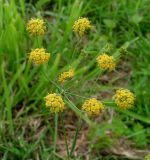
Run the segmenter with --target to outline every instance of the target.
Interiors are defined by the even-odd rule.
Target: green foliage
[[[150,99],[149,85],[150,73],[150,60],[149,56],[150,44],[149,45],[150,37],[149,31],[150,25],[150,13],[149,0],[138,0],[134,1],[128,0],[106,0],[108,1],[92,0],[62,0],[50,1],[46,0],[30,1],[31,3],[21,0],[17,1],[13,0],[10,1],[0,0],[0,157],[2,160],[9,159],[33,159],[36,157],[40,159],[64,159],[57,153],[56,144],[57,136],[55,131],[57,131],[57,124],[60,120],[50,115],[44,107],[43,98],[49,91],[55,91],[56,87],[52,83],[57,81],[58,75],[70,67],[70,63],[77,71],[75,79],[65,85],[65,100],[69,108],[73,110],[79,117],[87,122],[92,128],[89,134],[89,140],[94,143],[90,145],[91,155],[92,159],[117,159],[117,156],[109,155],[104,158],[100,155],[101,149],[108,149],[112,147],[118,138],[126,138],[134,143],[134,147],[142,149],[148,149],[150,142],[150,136],[148,128],[150,123]],[[97,93],[109,91],[111,95],[118,86],[128,86],[136,93],[136,104],[135,109],[128,111],[119,111],[112,117],[112,121],[108,124],[109,114],[105,117],[103,121],[97,124],[82,114],[78,107],[83,101],[84,96],[88,97]],[[95,62],[96,57],[100,53],[107,42],[109,42],[114,45],[113,55],[117,57],[120,53],[118,48],[124,46],[128,49],[128,53],[122,56],[118,65],[118,73],[113,75],[106,74],[106,77],[99,76],[103,73],[96,67]],[[26,21],[32,17],[44,17],[47,25],[48,35],[43,38],[39,38],[38,41],[34,38],[30,38],[26,30]],[[94,23],[95,27],[94,31],[81,41],[72,33],[72,26],[75,20],[81,16],[87,16]],[[28,54],[32,47],[35,48],[38,46],[44,46],[52,55],[48,66],[34,67],[28,62]],[[29,126],[30,122],[36,122],[37,120],[41,126],[47,126],[43,129],[32,125]],[[71,156],[73,155],[74,147],[77,138],[75,134],[72,144]],[[110,106],[118,111],[113,104],[107,102],[106,98],[106,106]],[[48,137],[50,137],[54,144],[48,144]],[[52,121],[49,117],[54,119],[55,126],[53,126]],[[92,152],[94,150],[97,157],[93,157]],[[43,76],[43,72],[47,72],[47,76]],[[39,138],[35,138],[37,133]],[[80,89],[79,93],[76,89]]]
[[[145,131],[142,125],[138,123],[136,124],[135,124],[133,128],[133,132],[137,134],[134,136],[134,140],[137,145],[138,146],[143,147],[147,144]]]

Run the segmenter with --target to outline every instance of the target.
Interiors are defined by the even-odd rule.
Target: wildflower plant
[[[102,148],[109,146],[121,138],[135,141],[130,148],[135,145],[145,148],[149,141],[148,127],[150,122],[149,118],[149,89],[148,85],[149,75],[149,61],[148,57],[150,48],[149,41],[149,33],[147,25],[149,16],[148,0],[116,3],[109,1],[82,1],[78,0],[72,1],[61,0],[49,2],[46,0],[30,1],[18,1],[12,0],[8,1],[0,0],[0,47],[1,65],[0,74],[0,123],[0,140],[1,144],[0,151],[0,155],[1,159],[35,159],[54,159],[100,159],[104,157],[93,157],[93,153],[100,154]],[[90,157],[77,157],[83,149],[88,151]],[[141,19],[140,23],[132,25],[132,19],[136,20]],[[85,143],[86,134],[88,134],[88,143]],[[65,145],[67,151],[65,154],[63,145]],[[128,15],[127,21],[122,20]],[[137,156],[146,154],[141,152]],[[59,156],[63,152],[63,157]],[[128,83],[133,85],[128,86]]]
[[[92,94],[85,98],[84,95],[79,95],[80,89],[85,82],[86,81],[91,80],[90,77],[95,78],[102,75],[106,71],[110,72],[116,70],[117,63],[116,62],[116,56],[117,55],[113,56],[112,45],[107,44],[102,48],[90,59],[89,63],[83,63],[88,56],[84,56],[84,54],[91,55],[93,51],[86,49],[86,44],[82,43],[81,42],[81,46],[79,50],[77,44],[74,48],[72,56],[71,54],[72,59],[69,59],[68,64],[64,65],[63,67],[59,60],[60,56],[59,54],[47,53],[45,48],[37,48],[32,50],[29,55],[29,60],[33,62],[34,64],[38,66],[43,64],[47,64],[47,67],[52,69],[46,71],[44,68],[43,75],[47,80],[51,85],[50,89],[47,89],[48,94],[44,98],[45,106],[49,109],[50,113],[55,115],[55,132],[57,132],[58,116],[63,114],[66,107],[66,112],[71,109],[82,119],[86,121],[89,125],[98,126],[95,122],[91,121],[91,117],[101,116],[107,108],[107,104],[104,99],[99,100],[99,98],[92,98]],[[113,104],[115,104],[121,109],[127,109],[131,108],[134,104],[135,98],[134,94],[127,89],[121,89],[116,91],[114,98]],[[76,38],[82,37],[89,31],[93,28],[88,18],[84,18],[82,17],[75,21],[72,27],[73,31],[80,36]],[[46,30],[45,23],[43,20],[37,19],[31,19],[27,25],[27,30],[30,35],[44,35]],[[69,153],[67,141],[65,136],[65,140],[68,157],[73,154],[74,146]],[[81,102],[78,107],[73,100],[70,100],[74,98],[80,98],[82,103]],[[92,71],[91,67],[95,66],[93,65],[98,66],[96,70]],[[49,65],[47,63],[52,55],[53,59]],[[76,55],[73,54],[78,52],[82,52],[82,54]],[[55,150],[56,152],[56,139],[54,142]],[[63,126],[63,132],[66,137],[65,129]],[[76,80],[69,83],[72,78]],[[59,74],[55,74],[57,69]],[[77,94],[73,92],[74,88]],[[87,85],[86,88],[91,87]],[[62,117],[62,124],[64,120]],[[61,65],[59,68],[59,62]],[[65,68],[71,68],[68,70]],[[62,85],[65,83],[67,85]]]

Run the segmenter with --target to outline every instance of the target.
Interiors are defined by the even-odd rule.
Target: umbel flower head
[[[56,113],[61,112],[64,110],[65,106],[65,105],[60,95],[59,95],[55,93],[51,94],[48,94],[45,98],[45,104],[47,108],[49,108],[52,113]]]
[[[43,64],[48,62],[48,61],[50,57],[50,53],[46,53],[44,48],[39,48],[32,50],[29,54],[29,60],[33,61],[34,64],[37,65]]]
[[[31,36],[40,36],[45,34],[46,29],[45,22],[41,19],[32,19],[28,21],[27,26],[27,30]]]
[[[119,108],[123,109],[127,109],[130,108],[134,105],[135,97],[133,93],[127,89],[126,89],[120,88],[122,89],[118,89],[116,92],[115,97],[115,102]]]
[[[91,98],[91,99],[86,100],[83,105],[82,108],[82,110],[86,112],[89,116],[95,115],[99,115],[102,111],[104,108],[103,104],[95,98]]]
[[[104,54],[98,56],[97,59],[96,58],[99,67],[105,70],[111,71],[115,69],[116,65],[115,61],[113,56],[110,56],[104,53]]]
[[[68,79],[73,78],[75,73],[74,74],[74,69],[71,69],[69,70],[65,72],[64,72],[59,76],[58,81],[62,84]]]
[[[89,18],[81,18],[83,17],[79,18],[76,22],[75,20],[73,27],[73,31],[79,34],[80,38],[81,37],[85,34],[86,31],[92,28],[91,22],[87,19]]]

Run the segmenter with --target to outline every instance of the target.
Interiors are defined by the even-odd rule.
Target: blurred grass
[[[70,67],[70,60],[72,60],[72,64],[77,70],[77,76],[73,87],[72,83],[65,85],[67,92],[66,103],[82,118],[91,123],[87,117],[83,117],[79,110],[72,101],[67,101],[68,97],[72,100],[74,96],[67,93],[72,93],[87,97],[96,93],[108,91],[112,94],[118,86],[129,87],[136,95],[136,104],[135,109],[122,113],[113,118],[112,124],[109,124],[105,121],[97,126],[97,130],[93,130],[91,134],[91,139],[97,135],[104,138],[103,141],[93,144],[89,150],[94,149],[96,155],[91,155],[92,159],[96,159],[102,156],[98,149],[108,148],[113,145],[112,140],[104,134],[109,129],[118,136],[113,137],[114,142],[118,137],[126,137],[133,142],[133,146],[139,148],[147,150],[150,144],[150,132],[149,128],[150,118],[150,99],[149,85],[150,75],[150,58],[149,54],[150,46],[150,34],[149,30],[150,26],[150,11],[149,0],[109,0],[105,1],[99,0],[86,0],[82,1],[76,0],[60,0],[52,1],[42,0],[29,2],[22,0],[17,1],[13,0],[9,1],[0,0],[0,87],[0,159],[28,159],[36,157],[40,159],[50,159],[57,153],[53,153],[53,146],[47,142],[48,134],[52,136],[53,142],[56,139],[51,120],[44,109],[43,98],[49,91],[55,91],[55,87],[47,79],[42,73],[48,70],[47,75],[54,83],[60,73]],[[121,82],[120,74],[111,75],[111,82],[107,82],[106,87],[102,84],[104,83],[97,78],[101,75],[101,71],[97,70],[94,60],[107,42],[114,44],[114,52],[117,53],[117,48],[129,43],[127,55],[122,57],[118,65],[118,73],[125,69],[125,82]],[[48,30],[48,35],[44,37],[43,44],[37,44],[36,39],[28,37],[25,26],[27,21],[32,17],[44,17],[46,21]],[[38,45],[48,46],[47,49],[52,55],[51,59],[48,66],[34,68],[27,61],[27,52],[28,54],[33,46],[34,49]],[[95,26],[95,30],[87,36],[89,40],[84,39],[79,43],[72,33],[72,28],[73,22],[80,16],[87,16]],[[44,129],[38,137],[37,142],[34,136],[39,131],[36,125],[32,128],[32,121],[35,122],[39,119],[36,117],[40,117],[40,123]],[[80,97],[75,97],[74,100],[78,106],[84,100]],[[115,159],[115,156],[108,155],[103,157],[103,159]],[[78,86],[82,86],[79,93],[76,93]],[[110,113],[105,117],[109,120]],[[69,57],[74,53],[73,59]],[[77,79],[81,79],[80,83]],[[117,79],[120,79],[119,83]]]

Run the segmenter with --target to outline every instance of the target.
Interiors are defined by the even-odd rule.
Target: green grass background
[[[88,140],[94,143],[89,146],[89,155],[90,159],[124,159],[109,152],[103,155],[102,150],[106,150],[114,146],[114,142],[121,138],[126,138],[130,145],[131,149],[138,149],[144,151],[150,150],[150,131],[149,127],[150,123],[150,30],[150,0],[109,0],[105,1],[101,0],[40,0],[36,1],[12,0],[10,1],[0,0],[0,157],[2,160],[31,159],[62,159],[53,150],[57,151],[55,142],[57,138],[56,132],[58,123],[57,116],[53,117],[44,107],[43,97],[50,91],[55,91],[59,92],[63,90],[56,87],[52,82],[56,82],[57,76],[72,65],[77,71],[77,75],[74,80],[65,86],[65,99],[68,106],[78,115],[79,120],[84,119],[89,125],[93,122],[83,115],[77,107],[84,101],[83,97],[89,97],[94,94],[101,98],[103,97],[100,93],[105,93],[112,95],[117,87],[125,87],[130,89],[136,94],[136,103],[134,109],[127,111],[118,111],[109,125],[107,121],[110,117],[109,111],[105,116],[103,121],[97,124],[95,129],[89,130],[89,136]],[[128,47],[128,52],[119,59],[117,72],[110,74],[106,73],[106,83],[99,79],[99,77],[105,78],[95,65],[95,59],[107,42],[114,45],[113,55],[117,54],[120,47],[124,46]],[[26,22],[33,17],[44,17],[48,30],[47,35],[38,39],[38,44],[36,38],[30,38],[26,30]],[[96,28],[84,40],[80,41],[72,32],[72,26],[75,20],[82,16],[88,17]],[[49,64],[41,67],[33,67],[27,60],[28,54],[32,48],[40,47],[43,46],[52,54]],[[40,118],[40,125],[46,128],[36,139],[35,135],[40,130],[38,125],[32,126],[32,121],[36,123]],[[105,136],[105,130],[111,130],[114,134],[112,138]],[[106,105],[114,108],[114,104],[111,104],[106,95],[105,100]],[[51,135],[54,143],[49,144],[47,140],[48,135]],[[74,159],[84,159],[83,155],[78,155],[71,158]],[[101,141],[93,142],[96,136],[101,137]],[[46,71],[46,77],[42,74]],[[142,153],[141,157],[145,156]],[[53,123],[55,123],[55,130]],[[74,140],[72,146],[74,145]]]

